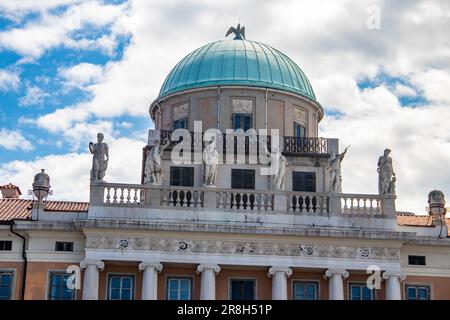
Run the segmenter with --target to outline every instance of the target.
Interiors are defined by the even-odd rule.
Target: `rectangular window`
[[[408,264],[411,265],[426,265],[426,260],[425,256],[408,255]]]
[[[372,290],[367,287],[367,284],[358,284],[352,283],[354,284],[350,284],[350,300],[374,300],[375,298],[375,291],[373,288]]]
[[[316,174],[313,172],[293,172],[293,191],[306,192],[316,192]]]
[[[231,300],[255,300],[255,294],[256,282],[257,281],[253,280],[230,279]]]
[[[405,291],[406,291],[405,295],[407,300],[430,300],[430,288],[429,286],[415,285],[405,285]]]
[[[192,300],[192,278],[186,277],[168,277],[166,287],[167,296],[167,300]]]
[[[296,300],[318,300],[318,284],[317,282],[295,281],[294,280],[293,293],[293,299]]]
[[[194,186],[194,168],[192,167],[181,167],[171,166],[170,169],[170,185],[173,186],[186,186],[190,187]]]
[[[12,297],[13,273],[11,272],[4,272],[0,271],[0,300],[10,300]]]
[[[296,122],[294,122],[294,136],[298,138],[305,138],[306,136],[306,130],[305,126],[302,125]]]
[[[8,240],[0,240],[0,251],[11,251],[12,249],[12,241]]]
[[[176,129],[183,128],[181,129],[186,129],[187,127],[187,119],[185,118],[183,119],[181,119],[173,121],[173,127],[174,131]]]
[[[67,288],[67,281],[70,275],[65,273],[57,272],[51,272],[49,276],[49,283],[48,300],[75,300],[75,290]]]
[[[239,113],[234,113],[233,116],[233,128],[234,130],[241,129],[244,131],[246,131],[251,128],[253,127],[252,124],[252,116],[251,114]]]
[[[108,280],[108,300],[134,300],[134,276],[130,275],[109,275]]]
[[[231,179],[232,179],[231,183],[231,187],[234,189],[255,189],[255,170],[241,169],[232,169]]]
[[[63,251],[72,252],[73,250],[73,242],[64,242],[56,241],[55,246],[55,251]]]

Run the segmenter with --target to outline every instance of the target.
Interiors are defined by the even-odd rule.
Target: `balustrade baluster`
[[[110,193],[110,189],[111,189],[110,187],[106,187],[107,192],[106,197],[106,203],[109,204],[111,203],[110,198],[111,198]]]
[[[117,189],[115,186],[114,188],[113,203],[117,203]]]

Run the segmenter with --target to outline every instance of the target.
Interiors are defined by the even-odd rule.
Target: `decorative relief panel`
[[[295,243],[244,242],[230,241],[217,241],[153,238],[127,238],[129,245],[126,249],[133,250],[138,250],[168,252],[191,253],[228,254],[257,255],[293,256],[338,258],[355,259],[399,260],[400,256],[400,249],[377,247],[361,247],[318,245],[314,245]],[[120,238],[96,236],[89,236],[86,241],[86,248],[91,249],[116,249],[119,242],[124,240],[124,237]]]
[[[187,103],[173,107],[173,120],[179,120],[185,118],[187,118],[189,113],[189,104]]]
[[[307,111],[302,108],[298,107],[294,107],[294,121],[295,121],[301,124],[306,127],[307,125]]]
[[[233,98],[232,101],[232,105],[233,113],[252,113],[253,111],[253,100],[251,99],[241,99]]]

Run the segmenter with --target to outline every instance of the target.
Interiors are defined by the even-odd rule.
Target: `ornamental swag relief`
[[[323,245],[313,245],[298,243],[247,242],[233,241],[215,241],[199,240],[164,238],[138,238],[95,236],[88,236],[86,243],[86,248],[97,249],[110,249],[115,250],[124,239],[128,241],[129,245],[126,249],[133,250],[140,250],[170,252],[191,253],[210,253],[256,255],[296,256],[313,257],[325,257],[336,258],[361,259],[399,260],[399,249],[394,248],[372,247],[339,246]]]

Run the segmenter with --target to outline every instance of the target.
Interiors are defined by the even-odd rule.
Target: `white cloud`
[[[29,151],[33,149],[31,142],[26,139],[20,132],[16,131],[8,130],[3,128],[1,129],[0,130],[0,147],[2,147],[9,150],[18,150]]]
[[[396,85],[394,91],[398,96],[403,97],[413,97],[417,95],[416,91],[412,88],[408,86],[399,83],[397,84]]]
[[[2,91],[17,90],[20,84],[20,80],[19,76],[15,73],[7,70],[0,69],[0,91]]]
[[[80,47],[84,49],[101,49],[105,42],[101,37],[99,42],[83,38],[75,40],[71,37],[71,33],[81,29],[85,26],[98,27],[104,26],[112,23],[126,11],[126,5],[105,5],[98,1],[85,1],[68,7],[68,9],[61,14],[51,14],[45,11],[41,13],[41,18],[36,22],[29,22],[24,27],[20,27],[5,31],[0,33],[0,47],[12,50],[28,58],[38,58],[44,54],[46,50],[62,45],[66,45],[70,47]],[[106,50],[110,50],[111,44],[107,43]]]
[[[62,155],[50,155],[30,161],[14,161],[0,165],[0,184],[10,182],[19,186],[24,194],[26,190],[31,189],[34,175],[44,168],[50,176],[50,182],[53,194],[49,199],[75,201],[88,201],[89,193],[89,173],[92,161],[90,154],[86,153],[70,153]],[[105,139],[105,142],[109,144],[110,152],[110,162],[106,173],[105,180],[110,181],[117,181],[129,183],[140,183],[140,177],[142,150],[145,141],[132,140],[125,138],[121,138],[113,140]]]
[[[83,88],[88,85],[101,81],[103,74],[103,70],[101,66],[89,63],[81,63],[74,66],[66,68],[60,68],[57,73],[66,81],[66,85],[74,87]]]
[[[425,97],[429,100],[439,103],[446,103],[450,104],[450,97],[449,93],[450,83],[450,74],[449,70],[443,70],[431,69],[419,74],[412,77],[412,82],[423,89]]]
[[[50,96],[48,93],[44,92],[41,88],[27,84],[26,89],[26,94],[18,100],[19,105],[22,106],[42,106],[45,98]]]

